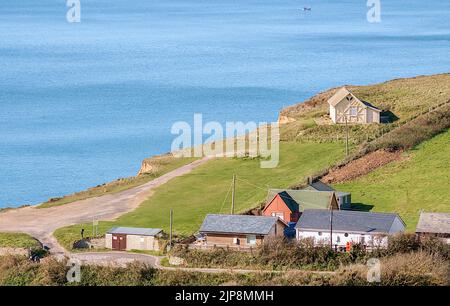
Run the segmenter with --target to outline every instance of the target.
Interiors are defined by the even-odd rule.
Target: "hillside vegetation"
[[[384,166],[366,175],[349,182],[334,185],[336,189],[352,192],[352,201],[356,203],[363,203],[367,209],[373,206],[372,211],[396,212],[400,214],[407,226],[407,230],[414,230],[421,210],[432,212],[450,212],[450,131],[447,131],[419,145],[413,149],[404,153],[404,158]]]
[[[350,127],[351,155],[345,158],[344,142],[345,125],[324,125],[321,120],[327,112],[326,100],[335,92],[336,88],[317,95],[304,103],[290,107],[282,111],[280,117],[290,118],[289,123],[283,125],[281,131],[281,163],[276,169],[260,169],[258,158],[215,159],[197,168],[189,174],[174,179],[156,189],[154,195],[146,201],[136,210],[121,217],[114,222],[100,222],[100,234],[115,225],[145,227],[159,227],[168,231],[170,209],[174,210],[174,231],[176,235],[187,236],[197,231],[205,215],[209,213],[228,213],[230,209],[230,188],[232,175],[237,174],[236,212],[240,213],[262,205],[269,187],[285,188],[303,184],[308,176],[320,177],[333,167],[340,166],[369,152],[381,149],[396,150],[406,150],[404,154],[411,156],[411,160],[387,165],[367,178],[335,186],[340,190],[352,192],[356,207],[377,211],[398,212],[406,222],[409,230],[413,230],[420,209],[448,210],[448,156],[448,144],[444,134],[426,144],[413,148],[419,143],[450,127],[450,74],[395,80],[370,86],[348,86],[357,96],[393,113],[399,119],[389,124],[355,125]],[[82,224],[56,230],[55,235],[64,246],[70,249],[74,241],[78,239],[80,228],[90,229],[90,224]],[[405,189],[412,195],[405,200]],[[434,156],[427,161],[428,154]],[[418,187],[417,180],[422,186]]]
[[[394,122],[380,125],[352,125],[350,133],[352,143],[360,144],[371,141],[438,106],[448,103],[450,99],[450,74],[435,75],[393,80],[378,84],[365,86],[345,86],[359,98],[369,102],[383,110]],[[333,141],[345,138],[345,125],[329,125],[321,123],[321,116],[326,116],[328,112],[328,105],[327,100],[341,87],[337,87],[318,94],[303,103],[296,104],[281,111],[280,117],[289,118],[291,122],[283,126],[282,140],[295,140]]]
[[[0,233],[0,248],[32,248],[40,246],[40,244],[37,240],[26,234],[22,233]]]

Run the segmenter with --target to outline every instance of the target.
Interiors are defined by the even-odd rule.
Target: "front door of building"
[[[126,250],[126,235],[114,234],[112,236],[112,249],[114,250],[123,251],[121,250]]]

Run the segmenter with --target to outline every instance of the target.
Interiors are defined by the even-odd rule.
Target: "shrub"
[[[441,256],[429,254],[425,252],[420,251],[403,254],[398,254],[381,259],[380,265],[381,271],[380,283],[368,283],[367,278],[368,266],[361,264],[352,265],[340,268],[337,272],[335,276],[331,278],[330,283],[332,285],[358,286],[365,285],[400,286],[422,286],[449,285],[450,281],[449,277],[450,271],[448,263]]]
[[[379,138],[368,145],[370,151],[374,151],[378,149],[403,150],[410,149],[422,142],[443,131],[450,127],[450,104],[447,104],[440,108],[418,117],[402,125]]]
[[[387,253],[392,255],[398,253],[408,253],[412,251],[416,251],[420,249],[420,241],[414,233],[401,233],[393,235],[389,238],[388,248],[387,249]]]
[[[300,269],[323,270],[333,270],[342,265],[365,260],[366,254],[365,250],[357,244],[351,253],[338,253],[331,250],[329,246],[315,246],[311,240],[306,239],[298,241],[290,241],[280,237],[266,239],[253,253],[242,252],[231,250],[222,249],[204,250],[190,250],[182,248],[176,248],[172,251],[172,255],[184,258],[190,267],[237,267],[271,269]]]

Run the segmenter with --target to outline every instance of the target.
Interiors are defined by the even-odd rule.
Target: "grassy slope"
[[[278,167],[273,169],[264,169],[260,168],[258,159],[217,159],[200,166],[189,174],[174,179],[156,189],[155,194],[141,205],[138,209],[121,217],[115,222],[101,222],[99,230],[102,233],[114,225],[146,227],[158,227],[168,230],[170,209],[174,209],[174,233],[184,235],[189,235],[197,231],[205,215],[209,213],[227,213],[230,209],[230,194],[224,203],[224,201],[231,184],[231,179],[234,172],[237,176],[236,203],[236,212],[243,212],[260,204],[265,198],[267,194],[267,187],[278,187],[282,188],[297,183],[317,171],[334,163],[344,157],[344,145],[340,142],[319,144],[315,143],[281,143],[280,150],[280,163]],[[89,235],[92,225],[86,224],[58,229],[55,234],[59,241],[68,249],[79,236],[79,231],[84,227]]]
[[[411,231],[415,230],[421,208],[426,211],[450,212],[450,130],[421,144],[414,149],[407,152],[408,158],[402,161],[391,163],[363,177],[351,182],[334,185],[338,189],[352,192],[352,201],[374,206],[372,211],[396,212],[400,214],[407,225],[407,229]]]
[[[0,233],[0,247],[24,248],[36,247],[39,246],[39,242],[37,240],[30,236],[26,234],[20,233]]]
[[[195,160],[195,158],[175,158],[167,156],[154,156],[154,162],[157,166],[155,171],[138,176],[121,179],[83,191],[75,193],[53,201],[46,202],[38,206],[38,208],[45,208],[62,205],[89,198],[96,197],[103,195],[116,193],[142,185],[164,174],[189,163]]]

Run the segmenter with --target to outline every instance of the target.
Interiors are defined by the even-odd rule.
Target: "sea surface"
[[[288,0],[284,1],[248,0],[81,0],[81,23],[69,23],[66,19],[67,8],[65,0],[0,0],[0,207],[37,203],[122,177],[135,175],[143,158],[169,151],[174,136],[169,132],[173,123],[179,120],[193,122],[193,113],[203,113],[203,121],[275,121],[281,108],[298,102],[322,90],[344,84],[368,84],[396,78],[450,71],[450,1],[434,0],[381,0],[381,23],[369,23],[366,16],[368,9],[365,0]],[[303,7],[311,7],[311,11],[303,11]]]

